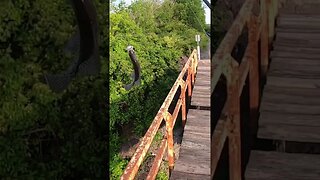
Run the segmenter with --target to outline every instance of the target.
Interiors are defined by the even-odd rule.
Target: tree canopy
[[[100,38],[101,60],[103,67],[101,73],[97,76],[77,78],[66,91],[60,94],[53,93],[41,80],[42,76],[48,72],[53,73],[60,72],[66,68],[71,59],[62,52],[64,46],[76,29],[76,21],[71,6],[64,0],[36,0],[32,1],[22,0],[6,0],[1,2],[0,11],[0,127],[0,178],[5,179],[81,179],[85,178],[94,179],[104,179],[106,175],[105,167],[107,146],[105,119],[106,115],[106,89],[105,85],[107,74],[107,41],[108,23],[107,18],[108,4],[103,0],[94,0],[98,14],[101,40]]]
[[[128,125],[134,130],[135,134],[142,136],[152,121],[177,77],[179,72],[179,57],[184,55],[188,57],[196,46],[194,38],[196,34],[201,34],[202,38],[202,46],[208,45],[208,41],[202,27],[206,27],[204,11],[201,5],[201,0],[184,1],[160,0],[136,0],[128,7],[121,3],[117,6],[113,4],[111,9],[110,20],[110,69],[109,73],[110,81],[110,124],[109,128],[110,132],[110,171],[112,179],[118,179],[126,165],[128,161],[123,159],[119,156],[119,148],[121,143],[129,140],[122,136]],[[125,49],[129,45],[134,46],[136,54],[141,65],[142,73],[141,85],[134,87],[131,91],[126,91],[122,86],[129,83],[131,74],[133,71],[131,62]]]

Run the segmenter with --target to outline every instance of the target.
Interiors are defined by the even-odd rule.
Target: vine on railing
[[[132,157],[125,170],[121,177],[122,180],[129,180],[134,179],[139,170],[142,163],[161,124],[165,119],[166,125],[166,131],[165,138],[161,142],[160,146],[156,155],[152,166],[146,179],[155,179],[162,161],[164,155],[167,148],[167,150],[170,173],[174,166],[174,151],[173,130],[176,120],[181,108],[182,118],[182,123],[184,127],[186,120],[186,91],[188,88],[188,96],[190,97],[192,93],[192,85],[193,87],[198,64],[197,54],[197,50],[194,50],[185,65],[174,84],[165,100],[153,121],[139,145],[136,151]],[[179,88],[181,86],[181,91],[179,99],[172,114],[168,110]],[[185,81],[184,78],[187,73],[187,77]]]
[[[235,180],[239,180],[242,176],[241,167],[240,110],[240,96],[247,77],[249,76],[250,106],[250,128],[254,128],[257,124],[256,120],[258,113],[260,87],[259,82],[260,75],[259,70],[258,43],[260,38],[261,47],[260,53],[261,69],[261,75],[265,77],[269,62],[269,44],[272,40],[274,35],[274,25],[279,1],[275,0],[246,0],[239,13],[213,57],[212,68],[211,94],[213,92],[221,75],[225,75],[227,82],[227,100],[225,104],[212,136],[211,149],[211,177],[213,178],[225,142],[228,136],[229,158],[229,171],[230,179]],[[247,26],[249,32],[248,45],[240,65],[230,54],[235,45],[245,26]],[[258,17],[253,13],[254,7],[258,7],[258,3],[260,7],[260,13]]]

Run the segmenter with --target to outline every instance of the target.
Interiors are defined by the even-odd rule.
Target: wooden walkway
[[[210,60],[200,60],[198,66],[197,74],[195,79],[195,83],[191,100],[191,106],[198,109],[189,109],[187,116],[187,121],[184,130],[183,138],[181,146],[179,155],[179,159],[175,162],[175,166],[170,179],[201,179],[203,180],[210,179],[210,126],[211,122],[210,115],[210,98],[211,94],[210,87]]]
[[[282,9],[277,20],[276,37],[273,43],[273,50],[271,54],[271,64],[268,73],[267,82],[264,90],[260,107],[260,113],[258,134],[258,138],[274,140],[281,142],[284,148],[280,151],[251,151],[250,158],[245,175],[247,180],[264,180],[268,179],[277,180],[320,180],[320,154],[286,153],[285,146],[285,142],[316,143],[320,143],[320,14],[319,10],[313,11],[304,7],[316,7],[312,5],[306,5],[302,8],[296,9],[295,13],[289,9]]]

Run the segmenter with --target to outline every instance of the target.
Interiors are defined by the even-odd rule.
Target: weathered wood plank
[[[308,3],[304,4],[305,3],[295,4],[287,3],[284,8],[279,9],[279,13],[280,15],[285,14],[289,14],[306,15],[312,15],[312,16],[316,15],[318,16],[320,12],[319,13],[320,6],[319,8],[319,3],[311,3],[313,4]],[[292,6],[287,6],[290,5]]]
[[[320,21],[320,14],[311,14],[313,15],[309,14],[281,14],[277,17],[280,18],[287,20],[302,21],[306,20],[307,19],[309,20]]]
[[[196,81],[210,81],[210,76],[205,76],[200,75],[196,76]],[[207,75],[210,75],[210,73],[207,73]]]
[[[300,26],[300,27],[302,26],[308,28],[306,27],[316,28],[320,28],[320,20],[315,18],[306,18],[304,21],[299,19],[295,19],[291,18],[292,19],[287,18],[283,18],[281,17],[277,19],[277,24],[281,26]]]
[[[180,152],[179,158],[176,162],[176,164],[174,170],[175,171],[190,173],[197,174],[210,175],[210,150],[205,151],[204,149],[192,149],[184,147],[181,147]],[[194,144],[189,144],[191,145],[198,146],[193,143]]]
[[[173,172],[170,178],[172,180],[200,180],[200,179],[203,180],[210,180],[210,175],[196,174],[184,172],[174,171]]]
[[[202,90],[204,91],[198,91],[196,95],[195,93],[193,97],[192,95],[192,98],[197,97],[205,97],[210,98],[210,93],[209,95],[207,90]]]
[[[266,152],[262,151],[252,151],[250,157],[250,158],[245,175],[246,180],[292,180],[318,180],[320,176],[320,155],[301,154],[273,152],[267,151]]]
[[[288,88],[285,86],[275,86],[267,85],[264,89],[264,93],[265,93],[284,94],[294,96],[302,96],[307,98],[310,97],[318,99],[320,94],[319,89],[313,88],[297,88],[299,87],[292,88]]]
[[[210,107],[210,97],[211,93],[210,86],[211,85],[210,78],[210,67],[210,61],[206,61],[199,65],[197,76],[195,82],[194,88],[193,90],[193,94],[191,98],[191,105],[193,106],[197,106]]]
[[[320,115],[312,115],[298,114],[294,114],[279,112],[266,111],[262,111],[260,117],[259,121],[259,125],[275,124],[284,125],[303,126],[308,125],[316,127],[320,127]]]
[[[276,58],[272,58],[272,62],[276,62],[276,64],[281,64],[285,63],[294,67],[298,69],[301,68],[298,66],[304,65],[315,66],[319,66],[320,64],[320,60],[314,59],[301,58],[279,57],[274,57]],[[281,53],[278,53],[278,54],[282,54]],[[286,53],[282,53],[283,54],[285,54]]]
[[[193,99],[191,103],[192,106],[206,107],[210,107],[211,105],[210,98],[204,97],[193,97]]]
[[[204,111],[200,110],[190,109],[188,113],[188,118],[193,119],[199,120],[199,121],[203,118],[210,118],[210,111]]]
[[[273,75],[273,76],[286,77],[290,78],[291,77],[297,78],[310,79],[315,78],[320,79],[320,73],[316,71],[314,71],[308,74],[306,73],[302,70],[291,70],[287,67],[288,68],[276,68],[272,67],[274,68],[270,68],[269,73]]]
[[[269,93],[265,93],[264,95],[263,102],[269,103],[273,104],[272,103],[276,104],[278,102],[281,104],[292,104],[308,106],[320,106],[320,100],[319,96],[317,97],[310,97],[298,96],[294,96],[286,94]],[[320,112],[320,109],[319,110]]]
[[[208,78],[196,78],[195,87],[200,86],[204,86],[208,89],[210,89],[210,79]],[[209,87],[208,85],[209,83]]]
[[[185,127],[186,134],[185,132],[184,134],[184,138],[188,136],[188,134],[197,133],[199,133],[200,132],[204,134],[208,133],[207,135],[209,136],[210,134],[210,111],[204,110],[202,110],[190,109],[188,113],[187,120],[187,124]],[[210,137],[208,137],[209,138],[210,140]]]
[[[270,68],[268,73],[273,76],[283,77],[287,77],[307,79],[320,79],[320,73],[319,69],[320,67],[310,65],[306,63],[307,64],[302,65],[297,68],[295,64],[294,66],[294,63],[287,63],[285,66],[285,63],[273,63],[271,67]]]
[[[320,105],[320,89],[306,88],[291,88],[293,89],[280,87],[272,86],[266,86],[264,90],[263,97],[263,102],[270,102],[278,103],[278,102],[290,104],[296,104],[309,105],[311,106],[316,105]]]
[[[280,26],[277,26],[275,31],[278,32],[297,33],[320,33],[320,28],[314,27],[315,28],[311,27],[306,28],[302,26],[301,27],[295,26],[284,26],[278,25]]]
[[[209,90],[210,91],[210,86],[207,85],[210,85],[208,80],[208,82],[207,82],[198,82],[195,86],[193,92],[194,93],[196,94],[197,92],[204,91],[208,91]],[[210,94],[210,92],[208,93]]]
[[[299,114],[316,115],[320,115],[320,105],[312,105],[296,104],[292,104],[281,102],[267,102],[263,100],[263,101],[261,104],[260,110],[263,111],[281,112],[295,114]]]
[[[276,38],[276,43],[281,45],[290,46],[303,47],[320,48],[320,40],[301,39],[297,39],[281,38]]]
[[[320,35],[316,33],[291,33],[277,32],[277,37],[285,38],[294,39],[307,39],[318,40],[320,39]],[[320,24],[320,19],[319,22],[316,23]],[[319,28],[320,30],[320,27]]]
[[[174,170],[172,175],[170,179],[182,178],[186,176],[179,176],[179,175],[187,173],[193,174],[195,178],[210,177],[210,136],[211,138],[210,128],[211,120],[210,115],[210,111],[206,110],[202,110],[190,109],[187,116],[187,120],[184,131],[183,138],[179,154],[179,159],[176,161]]]
[[[276,43],[273,43],[273,49],[276,50],[288,52],[299,53],[303,52],[313,54],[320,54],[320,50],[317,48],[302,47],[290,46],[283,46]],[[319,28],[319,32],[320,34],[320,30]]]
[[[268,75],[267,84],[267,85],[280,87],[295,88],[320,88],[320,79],[310,79],[294,78],[282,77],[278,77],[270,75]]]
[[[320,51],[319,51],[316,53],[309,52],[305,51],[299,51],[295,50],[291,51],[275,50],[276,51],[271,51],[270,56],[274,62],[274,59],[279,61],[284,60],[288,63],[302,62],[306,64],[313,63],[311,62],[316,63],[317,66],[319,66],[320,62]],[[310,60],[314,60],[315,61],[310,61]],[[287,60],[290,59],[290,61]],[[291,60],[292,59],[294,60]]]
[[[273,123],[268,123],[259,124],[259,128],[258,135],[259,138],[269,139],[276,140],[281,140],[298,142],[319,143],[320,143],[320,126],[314,126],[307,124],[310,122],[305,122],[305,125],[301,125],[285,124],[276,123],[272,124]],[[288,120],[287,119],[287,118],[283,120],[284,121]]]
[[[210,140],[210,127],[206,126],[202,127],[198,126],[188,126],[185,130],[191,131],[185,134],[184,134],[183,138],[187,141],[195,142],[199,141],[200,142],[211,143],[207,140]],[[205,146],[209,148],[208,144],[204,144],[207,145]],[[208,125],[208,124],[209,123],[205,124]],[[197,139],[200,138],[202,139]]]

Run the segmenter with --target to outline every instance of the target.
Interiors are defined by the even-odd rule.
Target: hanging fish
[[[100,66],[98,50],[98,31],[97,14],[93,4],[92,0],[71,0],[72,6],[76,16],[78,27],[78,29],[76,33],[66,46],[64,50],[66,51],[73,52],[78,51],[77,57],[73,61],[67,70],[60,74],[51,75],[51,74],[45,75],[46,82],[52,90],[56,92],[60,92],[67,88],[73,78],[74,78],[78,75],[82,76],[89,75],[94,75],[100,72]]]
[[[136,85],[140,85],[141,77],[141,68],[136,56],[134,50],[133,46],[129,46],[125,49],[127,50],[132,63],[134,68],[134,71],[132,75],[133,82],[129,84],[124,86],[125,89],[128,90],[132,88],[132,87]]]

